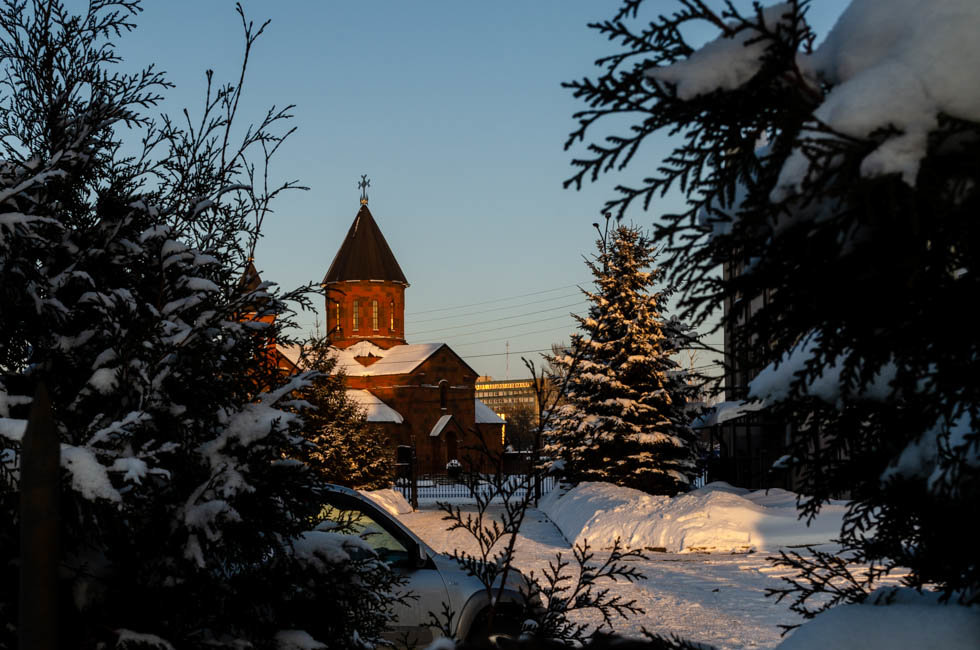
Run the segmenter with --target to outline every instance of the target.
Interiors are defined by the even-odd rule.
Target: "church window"
[[[372,300],[372,328],[374,331],[378,331],[379,325],[379,308],[377,300]]]
[[[353,323],[352,327],[354,331],[359,330],[359,302],[356,298],[353,301],[353,311],[352,313]]]
[[[393,332],[395,329],[395,318],[394,316],[395,312],[394,305],[394,301],[390,301],[389,315],[390,321],[389,329]]]
[[[447,410],[448,402],[448,381],[443,380],[439,382],[440,398],[440,406],[442,410]]]
[[[341,311],[341,307],[339,302],[334,302],[334,309],[335,314],[334,322],[335,328],[338,332],[342,330]]]

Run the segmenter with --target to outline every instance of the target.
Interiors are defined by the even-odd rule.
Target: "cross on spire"
[[[368,201],[367,189],[370,185],[370,181],[365,174],[363,174],[360,181],[357,183],[357,187],[361,190],[361,196],[360,201],[362,205],[367,205]]]

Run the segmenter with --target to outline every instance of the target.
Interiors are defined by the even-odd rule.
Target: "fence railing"
[[[450,477],[446,475],[423,475],[416,478],[418,502],[431,504],[439,501],[457,503],[475,503],[474,491],[491,498],[491,502],[501,502],[503,498],[496,487],[494,477],[482,477],[475,480]],[[535,478],[524,475],[509,475],[504,478],[505,492],[516,498],[523,498],[528,490],[534,490]],[[395,481],[395,489],[400,491],[407,500],[411,502],[412,478],[401,478]],[[541,476],[540,480],[540,495],[543,496],[555,488],[556,480],[554,476]]]

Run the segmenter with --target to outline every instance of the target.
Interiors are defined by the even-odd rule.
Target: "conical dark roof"
[[[244,292],[252,292],[259,288],[262,281],[252,259],[250,258],[247,263],[246,268],[241,278],[240,278],[238,286]]]
[[[252,259],[250,257],[243,275],[239,280],[238,287],[241,292],[245,294],[255,292],[261,286],[262,281]],[[259,297],[244,307],[250,311],[258,311],[265,307],[269,300],[267,297]]]
[[[323,279],[323,284],[353,280],[381,280],[409,284],[366,204],[362,204],[348,233]]]

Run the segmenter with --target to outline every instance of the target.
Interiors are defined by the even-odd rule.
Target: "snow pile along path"
[[[724,553],[772,550],[782,547],[831,543],[839,534],[845,507],[841,501],[826,505],[810,526],[799,520],[796,508],[797,494],[780,489],[752,491],[716,482],[692,492],[672,497],[650,495],[643,492],[606,483],[582,483],[560,497],[556,491],[542,500],[540,507],[555,523],[567,539],[578,545],[586,541],[594,548],[610,548],[618,537],[625,547],[678,553],[687,552],[720,552]]]

